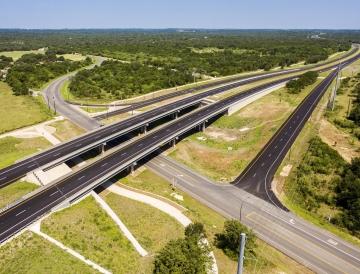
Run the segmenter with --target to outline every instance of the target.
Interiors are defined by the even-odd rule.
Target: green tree
[[[201,243],[200,239],[201,239],[206,235],[203,225],[199,223],[191,224],[185,229],[185,238],[183,239],[171,240],[156,256],[154,262],[154,268],[153,273],[160,274],[203,274],[207,273],[211,260],[209,256],[209,248]]]
[[[245,257],[251,256],[255,257],[256,255],[255,251],[256,247],[255,236],[253,232],[249,229],[236,220],[227,220],[224,224],[223,232],[215,235],[215,244],[218,248],[222,249],[227,256],[234,260],[237,260],[239,251],[240,239],[240,234],[245,232],[246,236],[246,240]]]

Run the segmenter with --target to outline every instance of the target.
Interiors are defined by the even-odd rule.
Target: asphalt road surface
[[[44,90],[43,95],[45,100],[50,107],[55,111],[65,117],[71,120],[72,122],[86,130],[92,130],[98,128],[101,124],[95,120],[88,116],[83,114],[73,107],[68,105],[69,104],[65,102],[60,93],[60,89],[64,82],[68,80],[71,75],[66,75],[54,81]]]
[[[285,209],[281,203],[276,197],[271,188],[271,183],[275,173],[288,151],[310,117],[325,92],[337,75],[337,71],[333,71],[330,75],[315,88],[302,102],[284,123],[281,127],[259,153],[255,158],[247,167],[244,171],[234,182],[235,185],[263,199],[272,203],[280,208]]]
[[[360,251],[358,247],[353,246],[336,236],[326,231],[304,221],[290,212],[285,211],[233,185],[223,185],[217,184],[169,158],[160,155],[147,163],[146,166],[156,173],[193,197],[225,217],[235,219],[241,219],[241,222],[252,228],[255,233],[262,239],[294,259],[318,273],[360,273]],[[249,269],[250,272],[254,270]]]
[[[202,108],[178,119],[167,125],[157,130],[153,130],[143,137],[123,147],[76,172],[71,174],[65,178],[34,195],[0,214],[0,243],[43,215],[54,207],[67,199],[81,190],[95,183],[100,179],[103,181],[109,178],[111,173],[125,168],[130,164],[140,159],[144,156],[144,152],[154,151],[160,146],[173,139],[173,135],[186,129],[196,126],[213,114],[226,110],[226,107],[238,101],[267,88],[279,84],[285,80],[281,79],[256,87],[232,96],[208,106]]]
[[[23,201],[0,214],[0,243],[43,215],[54,207],[86,187],[98,183],[98,180],[105,180],[111,177],[109,174],[122,170],[143,157],[145,152],[155,151],[160,146],[173,139],[174,134],[177,134],[183,130],[196,126],[213,114],[219,113],[231,104],[267,88],[278,84],[284,80],[284,79],[271,82],[232,96],[208,106],[202,108],[183,117],[179,118],[173,122],[157,130],[152,131],[143,137],[123,147],[76,172],[71,174],[57,183],[46,188],[41,192]],[[326,83],[335,75],[335,71],[322,82]],[[316,102],[317,97],[309,95],[305,101],[311,97],[312,103]],[[310,94],[317,94],[321,89],[317,88]],[[303,105],[311,108],[312,104],[303,103]],[[350,64],[349,60],[344,64]],[[326,85],[320,85],[324,89]]]
[[[152,110],[135,116],[120,122],[98,129],[80,137],[52,148],[5,168],[0,170],[0,188],[5,186],[18,179],[24,176],[29,172],[44,165],[67,155],[75,150],[85,147],[105,138],[117,132],[125,130],[131,125],[138,124],[153,117],[160,115],[180,106],[185,105],[192,101],[221,93],[248,83],[257,81],[264,78],[245,79],[200,93],[177,101]],[[65,80],[68,76],[64,76],[57,81],[45,91],[45,99],[52,97],[55,102],[55,106],[59,112],[64,110],[64,115],[73,121],[80,124],[85,128],[90,128],[98,126],[97,122],[90,118],[85,116],[74,109],[61,99],[59,94],[60,82]],[[343,62],[346,64],[357,58],[357,56]],[[326,69],[334,68],[333,64]],[[54,104],[49,101],[50,106]],[[71,114],[74,110],[75,114]]]

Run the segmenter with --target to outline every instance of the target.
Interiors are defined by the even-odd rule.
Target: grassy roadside
[[[170,185],[170,183],[148,170],[146,170],[135,177],[128,176],[120,180],[120,183],[133,187],[140,190],[149,192],[169,199],[183,206],[188,210],[184,213],[193,221],[196,221],[204,223],[210,243],[212,244],[213,242],[214,235],[222,231],[225,218],[209,208],[205,206],[185,193],[179,190],[176,191],[177,194],[182,195],[184,200],[182,201],[177,200],[170,195],[173,191]],[[278,273],[282,272],[291,273],[312,273],[307,269],[259,239],[257,239],[258,246],[257,250],[258,260],[252,260],[246,268],[245,273],[252,273],[255,271],[262,273]],[[214,252],[219,269],[219,273],[236,273],[237,262],[230,259],[223,253],[223,251],[214,247]]]
[[[26,194],[38,188],[39,186],[32,183],[27,182],[23,181],[17,181],[0,189],[0,208],[2,208],[11,203],[17,200]]]
[[[49,147],[50,143],[42,137],[32,138],[23,138],[5,137],[0,139],[0,168],[3,168],[14,163],[17,160],[34,153],[45,149]]]
[[[159,251],[168,241],[182,237],[184,233],[184,228],[176,220],[165,213],[155,208],[140,202],[136,201],[111,193],[107,193],[103,195],[105,200],[108,204],[120,218],[145,250],[153,254]]]
[[[304,98],[322,79],[318,79],[316,83],[306,88],[299,94],[289,94],[285,88],[278,89],[252,103],[230,116],[224,116],[218,119],[203,132],[196,133],[184,139],[182,142],[178,143],[176,149],[169,155],[172,157],[195,170],[219,182],[232,182],[242,171],[268,141],[296,107]],[[217,161],[213,161],[216,157]]]
[[[0,134],[6,132],[45,121],[52,118],[52,114],[41,100],[42,99],[38,97],[22,96],[17,96],[13,95],[11,88],[4,82],[0,82],[0,102],[2,103],[2,107],[0,109]]]
[[[63,121],[58,121],[50,124],[48,125],[54,127],[56,130],[54,134],[53,135],[61,141],[64,142],[76,137],[86,132],[85,131],[85,130],[79,127],[68,120],[61,120]]]
[[[103,267],[115,273],[142,273],[142,263],[144,263],[140,256],[105,211],[100,208],[92,197],[89,197],[71,207],[55,213],[43,221],[41,228],[44,232],[58,240],[65,245],[70,247],[86,257],[97,263]]]
[[[79,107],[83,110],[89,113],[92,113],[103,112],[109,109],[106,107]]]
[[[30,232],[26,232],[0,248],[0,273],[20,273],[18,274],[26,273],[30,274],[43,273],[51,274],[60,273],[98,273],[97,271],[54,245],[48,242],[39,236]]]

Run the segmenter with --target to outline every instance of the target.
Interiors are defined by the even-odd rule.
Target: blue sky
[[[129,1],[101,0],[1,0],[0,5],[1,11],[0,28],[173,28],[279,28],[283,29],[292,28],[342,28],[360,29],[360,0],[344,0],[340,1],[326,0],[222,0],[215,1],[211,0],[180,0],[176,1],[166,0],[133,0]]]

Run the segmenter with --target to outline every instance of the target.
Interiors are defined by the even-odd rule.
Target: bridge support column
[[[130,174],[133,175],[134,175],[135,167],[137,163],[135,162],[131,164],[129,168],[130,168]]]
[[[104,154],[105,153],[105,149],[106,143],[102,143],[100,146],[100,150],[99,148],[101,154]]]
[[[199,126],[199,130],[203,132],[205,131],[205,122],[202,122]]]
[[[172,147],[174,148],[176,145],[176,139],[173,139],[171,142]]]

